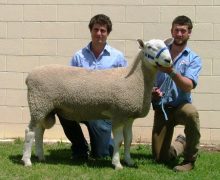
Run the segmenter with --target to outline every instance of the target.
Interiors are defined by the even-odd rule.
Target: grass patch
[[[45,144],[44,148],[46,159],[45,163],[38,162],[37,159],[32,156],[33,167],[25,167],[21,164],[21,160],[23,147],[23,141],[18,140],[12,143],[0,143],[0,179],[28,179],[32,179],[36,180],[41,179],[88,179],[105,179],[124,179],[129,180],[148,179],[153,180],[164,179],[162,180],[171,179],[176,179],[180,180],[184,179],[191,180],[200,179],[198,180],[217,179],[220,177],[220,152],[200,150],[200,155],[196,163],[196,167],[193,171],[185,173],[176,173],[172,171],[173,164],[166,166],[162,164],[156,164],[152,159],[150,146],[146,145],[139,145],[131,147],[131,154],[138,167],[134,168],[124,167],[124,169],[120,171],[115,171],[112,167],[110,158],[95,160],[90,160],[87,162],[71,162],[70,157],[71,153],[70,148],[70,144],[64,143]]]

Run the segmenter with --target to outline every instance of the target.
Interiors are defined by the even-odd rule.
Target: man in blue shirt
[[[108,69],[127,66],[127,62],[123,54],[119,51],[113,48],[107,44],[107,38],[110,33],[112,29],[112,23],[109,17],[103,14],[99,14],[91,18],[89,25],[90,32],[92,41],[85,47],[77,52],[73,57],[70,63],[71,66],[83,67],[83,68],[95,70]],[[84,121],[83,123],[87,126],[90,138],[91,150],[91,154],[90,154],[93,158],[97,158],[109,156],[112,156],[113,150],[113,143],[111,137],[111,127],[112,129],[111,121],[107,120],[93,120],[91,121]],[[72,144],[71,148],[72,150],[72,160],[81,159],[87,160],[89,153],[89,147],[87,142],[83,134],[80,124],[72,120],[68,120],[61,117],[59,117],[62,126],[64,130],[65,134]],[[94,81],[98,81],[95,78]]]
[[[174,167],[174,171],[188,171],[194,168],[194,166],[197,156],[200,137],[200,125],[198,112],[192,104],[191,90],[197,86],[199,74],[202,66],[200,57],[187,46],[187,42],[191,34],[193,26],[190,18],[183,16],[178,16],[173,21],[171,31],[172,37],[174,38],[174,42],[170,46],[170,51],[173,61],[173,66],[170,68],[160,68],[160,72],[157,74],[157,78],[152,93],[152,104],[155,112],[154,117],[154,122],[152,134],[152,153],[157,162],[167,162],[178,157],[179,155],[183,154],[184,160],[182,163]],[[171,144],[175,125],[184,125],[185,127],[184,132],[185,136],[181,135],[177,136],[176,140]]]

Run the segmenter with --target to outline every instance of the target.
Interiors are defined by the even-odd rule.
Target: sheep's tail
[[[133,73],[137,67],[137,66],[142,58],[143,58],[143,53],[141,50],[136,57],[136,58],[131,68],[130,69],[130,70],[126,76],[124,77],[127,78],[132,74],[133,74]]]

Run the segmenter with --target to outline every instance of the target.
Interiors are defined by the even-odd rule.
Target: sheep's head
[[[152,64],[156,66],[170,67],[172,64],[172,60],[168,47],[166,46],[170,44],[173,42],[173,38],[170,38],[164,41],[157,39],[153,39],[148,41],[144,43],[143,41],[139,39],[137,40],[144,54],[146,60]]]

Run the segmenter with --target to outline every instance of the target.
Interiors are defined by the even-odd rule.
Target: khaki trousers
[[[152,134],[152,152],[155,160],[162,162],[166,162],[174,158],[176,158],[183,153],[184,157],[184,160],[189,161],[195,161],[198,153],[199,142],[200,138],[200,129],[199,116],[198,112],[195,107],[191,104],[187,103],[180,106],[176,108],[166,108],[166,112],[168,116],[168,120],[165,120],[162,110],[155,110],[154,118],[154,122]],[[185,125],[184,131],[186,139],[186,143],[184,147],[181,143],[174,141],[171,145],[175,125]]]

